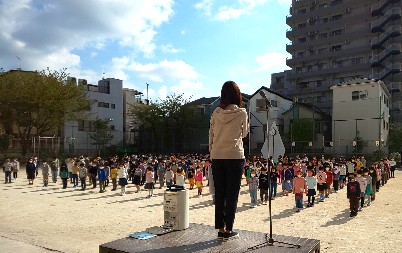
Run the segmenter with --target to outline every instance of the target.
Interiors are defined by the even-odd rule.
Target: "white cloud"
[[[82,0],[61,1],[43,0],[39,1],[29,0],[16,0],[12,1],[0,1],[0,25],[1,29],[0,36],[0,66],[6,69],[18,67],[26,69],[40,69],[40,65],[35,62],[50,59],[46,67],[56,68],[63,59],[55,59],[58,55],[65,56],[69,59],[74,58],[72,64],[80,64],[72,50],[93,49],[104,49],[108,43],[116,42],[123,47],[127,48],[135,53],[141,53],[147,57],[152,57],[156,48],[154,38],[160,25],[168,21],[173,12],[173,0],[134,1],[126,0],[112,1]],[[17,56],[25,59],[18,63],[12,60]],[[55,66],[50,65],[55,62]]]
[[[292,0],[277,0],[278,3],[283,5],[290,6],[292,4]]]
[[[97,56],[99,54],[96,52],[91,52],[91,55],[90,53],[91,58],[93,58]]]
[[[254,71],[257,72],[271,72],[269,73],[279,72],[290,68],[286,65],[286,63],[287,55],[276,52],[270,52],[256,57],[256,61],[259,65],[259,67]]]
[[[193,80],[199,77],[199,75],[192,66],[188,64],[181,60],[177,60],[173,61],[164,60],[157,63],[153,63],[143,64],[136,62],[132,62],[125,68],[142,78],[146,80],[150,80],[156,82],[166,82],[179,79],[189,80]]]
[[[185,35],[186,33],[185,29],[184,31],[183,29],[180,33],[181,35]]]
[[[175,54],[181,52],[182,50],[174,48],[172,45],[168,44],[169,45],[162,45],[161,47],[161,51],[165,53],[170,53]]]
[[[212,15],[211,14],[213,4],[213,0],[203,0],[203,1],[196,4],[195,3],[195,8],[202,11],[204,15],[208,16]]]
[[[193,99],[197,99],[201,96],[199,95],[203,89],[203,84],[199,81],[198,81],[181,80],[180,82],[174,85],[170,86],[170,90],[172,93],[179,94],[183,94],[185,98],[189,99],[190,97]]]
[[[254,9],[260,6],[265,4],[268,0],[238,0],[231,5],[222,5],[217,8],[214,13],[213,7],[214,3],[213,0],[204,0],[196,4],[195,8],[201,11],[204,15],[209,16],[213,16],[213,19],[220,21],[225,21],[233,19],[237,19],[243,15],[250,15]],[[284,0],[277,0],[282,1]]]

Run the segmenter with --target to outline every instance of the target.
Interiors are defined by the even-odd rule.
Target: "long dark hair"
[[[233,81],[226,81],[223,85],[221,91],[220,105],[218,106],[224,109],[229,105],[232,104],[238,105],[236,106],[240,107],[242,106],[242,96],[239,88],[237,84]]]

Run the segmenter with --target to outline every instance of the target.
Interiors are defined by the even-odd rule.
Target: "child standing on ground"
[[[202,170],[200,166],[197,166],[197,171],[195,175],[195,183],[197,187],[198,191],[198,196],[201,196],[202,195],[203,181],[203,174]]]
[[[98,173],[99,187],[100,188],[99,193],[101,193],[105,192],[106,175],[106,171],[104,166],[104,162],[102,162],[101,161],[100,166],[97,172]]]
[[[366,179],[367,185],[365,191],[365,196],[367,196],[367,206],[370,206],[371,204],[371,194],[373,193],[372,188],[373,180],[371,176],[369,175],[369,171],[366,167],[363,171],[364,177]]]
[[[363,175],[362,170],[358,170],[357,172],[357,176],[356,181],[359,183],[361,191],[360,196],[360,209],[359,207],[358,211],[361,211],[364,205],[365,195],[365,190],[367,186],[367,180],[363,177],[361,176]]]
[[[128,175],[126,167],[124,162],[120,162],[118,172],[119,184],[121,187],[121,194],[122,196],[125,195],[126,191],[125,192],[125,187],[127,184],[127,177]]]
[[[194,189],[195,181],[195,170],[191,165],[188,169],[187,176],[190,186],[190,190]]]
[[[80,163],[79,168],[79,174],[81,185],[81,189],[83,192],[86,188],[86,182],[87,172],[87,168],[86,168],[84,163]]]
[[[279,175],[275,167],[271,165],[270,181],[270,189],[269,189],[271,193],[271,198],[273,201],[276,197],[277,193],[277,187]]]
[[[42,171],[43,181],[43,187],[48,187],[49,176],[50,168],[49,164],[45,161],[43,161]]]
[[[332,170],[333,178],[333,185],[334,191],[336,194],[339,189],[340,170],[338,165],[339,164],[335,163]]]
[[[141,168],[140,168],[137,166],[134,171],[133,182],[134,186],[135,184],[136,189],[135,193],[137,193],[141,191],[140,186],[141,184],[142,172]]]
[[[357,215],[359,204],[360,195],[361,195],[360,185],[359,183],[355,181],[355,175],[352,173],[350,173],[349,176],[349,181],[347,185],[347,198],[349,199],[350,205],[350,217],[353,217]]]
[[[331,190],[331,186],[333,182],[333,175],[331,170],[328,164],[325,168],[326,178],[326,185],[325,194],[325,198],[329,198],[329,197]]]
[[[293,180],[293,192],[295,195],[295,200],[296,208],[297,208],[296,212],[299,212],[301,208],[302,210],[303,208],[303,193],[306,192],[307,192],[307,187],[305,178],[302,177],[303,174],[301,170],[300,169],[297,173],[297,177]]]
[[[180,186],[184,187],[185,181],[185,173],[182,167],[180,166],[178,166],[175,175],[175,180],[173,180],[177,183],[174,183],[178,186]]]
[[[145,186],[144,188],[148,190],[148,194],[147,198],[149,198],[153,196],[154,182],[154,173],[152,167],[148,166],[146,170],[145,181]]]
[[[374,167],[372,165],[369,169],[369,175],[372,179],[372,188],[371,201],[374,201],[375,199],[376,190],[377,174]]]
[[[345,185],[346,179],[347,169],[345,164],[343,163],[338,164],[340,165],[339,170],[340,168],[340,174],[339,181],[340,189],[343,189]]]
[[[265,166],[261,168],[261,172],[258,178],[259,180],[259,186],[261,203],[265,206],[268,200],[268,196],[269,180],[267,172],[267,168]]]
[[[117,188],[117,179],[118,169],[115,163],[111,164],[110,174],[112,182],[112,187],[113,185],[112,191],[115,191]]]
[[[251,200],[251,204],[250,208],[254,208],[257,206],[258,200],[257,193],[258,189],[258,185],[259,181],[257,177],[257,172],[256,170],[252,170],[251,173],[251,178],[250,176],[248,187],[249,185],[249,192]]]
[[[283,192],[285,196],[288,196],[288,193],[292,190],[293,178],[293,172],[288,168],[286,164],[284,165],[283,176]]]
[[[169,187],[171,187],[173,183],[173,179],[174,175],[173,171],[171,169],[171,165],[168,165],[167,169],[165,173],[166,186]]]
[[[324,169],[321,165],[317,174],[317,188],[319,192],[320,196],[320,202],[324,202],[324,193],[327,186],[326,185],[326,178],[327,174],[324,171]]]
[[[313,172],[312,170],[308,170],[307,173],[306,182],[308,190],[307,193],[308,198],[308,202],[307,207],[313,207],[315,202],[315,198],[316,192],[315,187],[316,189],[317,182],[316,178],[313,176]]]

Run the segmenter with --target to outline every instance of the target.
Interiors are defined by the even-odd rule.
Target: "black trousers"
[[[339,190],[339,180],[334,180],[333,183],[334,190],[337,191]]]
[[[11,183],[11,171],[5,171],[5,183]]]
[[[91,178],[93,188],[96,188],[97,184],[96,177],[96,173],[94,176],[92,173]]]
[[[350,212],[353,214],[357,214],[359,206],[359,202],[360,198],[361,197],[353,196],[349,198],[350,206]]]
[[[67,188],[67,182],[68,178],[62,178],[62,181],[63,189]]]
[[[233,227],[238,200],[239,193],[241,184],[242,172],[245,163],[244,159],[213,159],[212,164],[212,171],[214,180],[215,192],[215,229],[224,229],[231,231]]]

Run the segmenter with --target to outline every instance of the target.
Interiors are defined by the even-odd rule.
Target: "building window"
[[[306,41],[306,37],[301,37],[303,38],[298,38],[298,42],[301,43],[307,42]]]
[[[301,29],[306,27],[306,23],[300,23],[302,24],[298,24],[298,28]]]
[[[298,9],[298,14],[301,14],[306,13],[306,9],[300,9],[299,11]]]
[[[318,53],[322,53],[326,51],[328,49],[326,48],[320,48],[318,51]]]
[[[319,9],[326,8],[328,7],[328,5],[326,2],[325,4],[321,4],[319,5]]]
[[[338,5],[342,3],[342,0],[335,0],[331,2],[331,5]]]
[[[78,131],[93,132],[97,131],[96,130],[95,125],[93,121],[79,121],[78,124]]]
[[[110,94],[110,82],[106,80],[103,80],[103,82],[100,82],[98,89],[99,92],[101,93],[105,93]]]
[[[323,19],[323,23],[325,23],[329,22],[329,18],[323,18],[322,21]]]
[[[296,87],[299,89],[304,89],[308,88],[308,82],[299,82],[301,83],[296,83]]]
[[[342,30],[336,30],[332,31],[332,36],[338,36],[342,34]]]
[[[115,109],[115,104],[112,103],[111,106],[112,109]]]
[[[107,108],[109,108],[109,103],[102,102],[98,102],[98,107]]]
[[[333,52],[337,51],[341,51],[342,49],[342,45],[335,45],[337,46],[332,46],[332,51],[335,51]]]
[[[326,33],[322,33],[318,36],[320,36],[320,38],[327,38],[328,34]]]
[[[317,80],[316,82],[316,86],[319,87],[322,85],[322,81],[321,80]]]
[[[341,20],[342,19],[342,15],[340,14],[341,15],[336,15],[332,16],[331,20],[332,18],[332,21]]]
[[[278,102],[275,100],[270,100],[272,108],[273,107],[277,107]]]
[[[304,52],[299,52],[298,54],[298,58],[303,58],[304,56]]]
[[[367,90],[363,90],[365,91],[353,91],[352,94],[352,100],[360,100],[367,99],[368,95],[368,94]]]

